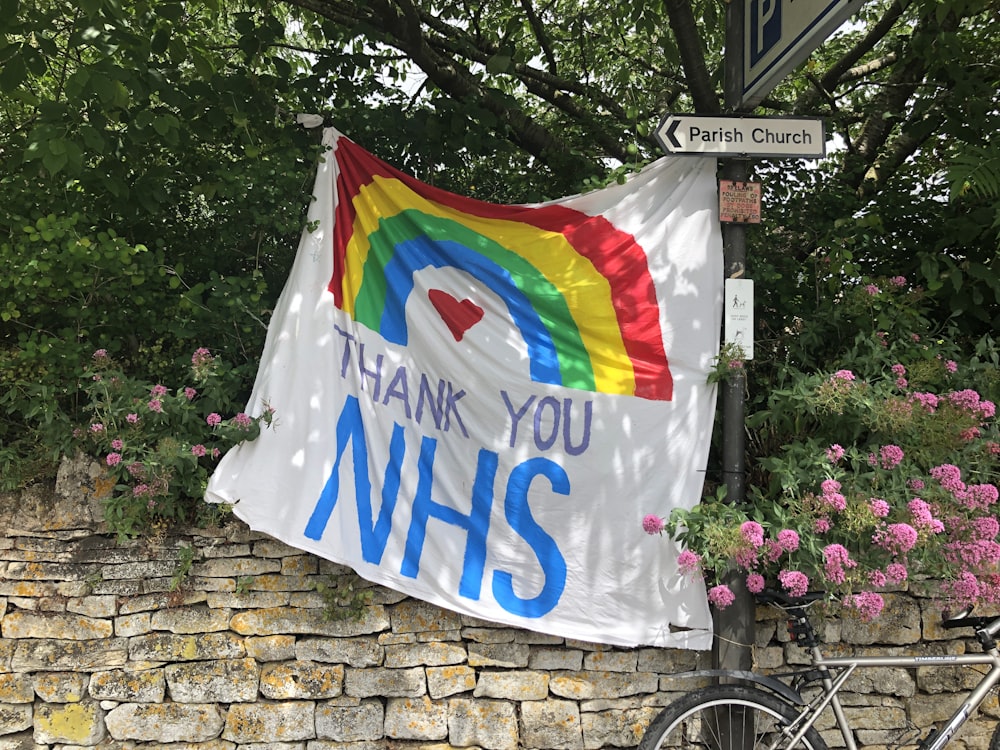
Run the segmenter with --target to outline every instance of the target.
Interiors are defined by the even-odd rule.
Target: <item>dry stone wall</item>
[[[220,528],[121,542],[106,534],[101,522],[99,470],[85,463],[65,462],[56,485],[0,496],[0,520],[7,532],[0,543],[0,748],[157,748],[351,750],[470,747],[498,750],[525,748],[576,750],[635,746],[657,711],[695,683],[676,674],[707,666],[708,654],[651,648],[622,649],[518,630],[449,612],[380,587],[369,586],[371,598],[357,617],[329,620],[322,590],[348,580],[365,587],[350,571],[253,532],[234,519]],[[970,677],[941,671],[880,670],[856,678],[845,701],[861,726],[861,741],[883,747],[911,725],[938,721]],[[887,642],[901,653],[930,648],[933,653],[958,653],[969,645],[930,627],[918,600],[900,594],[878,628],[831,620],[823,625],[835,648],[849,651]],[[788,641],[780,622],[765,612],[754,653],[759,667],[776,671],[802,662],[802,654]],[[998,711],[992,698],[988,716],[973,723],[957,747],[986,748]]]

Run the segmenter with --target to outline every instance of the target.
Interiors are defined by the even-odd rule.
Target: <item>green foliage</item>
[[[178,552],[178,563],[171,577],[168,591],[174,592],[179,590],[183,584],[193,565],[195,558],[195,549],[194,545],[189,544],[180,546]]]
[[[325,580],[316,582],[315,587],[325,602],[323,613],[323,620],[330,621],[359,620],[364,614],[368,606],[371,602],[372,592],[370,588],[361,585],[361,579],[353,574],[345,573]]]
[[[204,349],[197,349],[192,357],[188,381],[172,392],[167,387],[128,376],[103,349],[94,353],[92,367],[83,374],[82,390],[88,397],[82,408],[88,419],[74,432],[76,447],[101,460],[115,487],[105,502],[105,517],[112,532],[125,539],[174,523],[191,523],[199,519],[208,477],[221,456],[232,446],[257,437],[262,424],[270,424],[272,416],[270,409],[254,418],[240,412],[229,418],[222,417],[237,410],[232,401],[234,372]]]

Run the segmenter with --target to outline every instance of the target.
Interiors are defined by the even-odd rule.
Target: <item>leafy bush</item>
[[[748,504],[734,507],[722,497],[708,498],[690,511],[674,510],[667,519],[649,514],[643,524],[650,534],[664,531],[684,545],[679,561],[683,573],[706,576],[710,585],[709,598],[718,607],[728,606],[734,595],[720,580],[731,565],[744,574],[750,592],[774,585],[797,595],[811,588],[823,590],[868,620],[878,616],[884,602],[879,592],[917,576],[942,580],[941,597],[953,604],[1000,601],[1000,523],[997,519],[997,471],[1000,455],[994,400],[1000,390],[997,344],[987,336],[963,356],[955,339],[922,330],[920,291],[909,289],[904,278],[858,285],[839,300],[863,321],[866,315],[876,325],[856,338],[850,370],[836,365],[821,374],[789,368],[789,387],[771,391],[768,409],[753,416],[749,427],[783,436],[783,448],[760,462],[766,481],[752,488]]]
[[[94,353],[84,388],[88,400],[84,408],[90,419],[74,433],[81,450],[100,459],[115,484],[113,493],[106,501],[106,518],[112,531],[125,538],[173,522],[190,522],[198,516],[207,481],[218,460],[230,446],[258,437],[262,423],[271,424],[271,410],[254,419],[242,412],[225,419],[222,414],[233,414],[233,371],[202,347],[192,354],[189,381],[175,390],[127,376],[103,348]]]

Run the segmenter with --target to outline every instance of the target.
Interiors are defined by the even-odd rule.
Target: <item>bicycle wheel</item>
[[[776,696],[758,689],[736,685],[719,685],[696,690],[665,708],[651,723],[638,746],[638,750],[761,750],[765,748],[788,748],[787,739],[781,736],[781,729],[791,723],[799,712]],[[815,729],[811,727],[795,746],[795,750],[826,750],[826,745]]]

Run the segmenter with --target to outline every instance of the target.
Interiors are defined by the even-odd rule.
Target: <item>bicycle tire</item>
[[[994,730],[989,746],[989,750],[1000,750],[1000,723],[998,723]]]
[[[671,704],[658,714],[642,737],[637,750],[761,750],[765,748],[779,748],[788,750],[789,745],[775,744],[777,727],[786,726],[798,716],[799,711],[775,695],[756,688],[737,685],[721,685],[698,689]],[[826,743],[812,726],[795,746],[795,750],[826,750]]]

